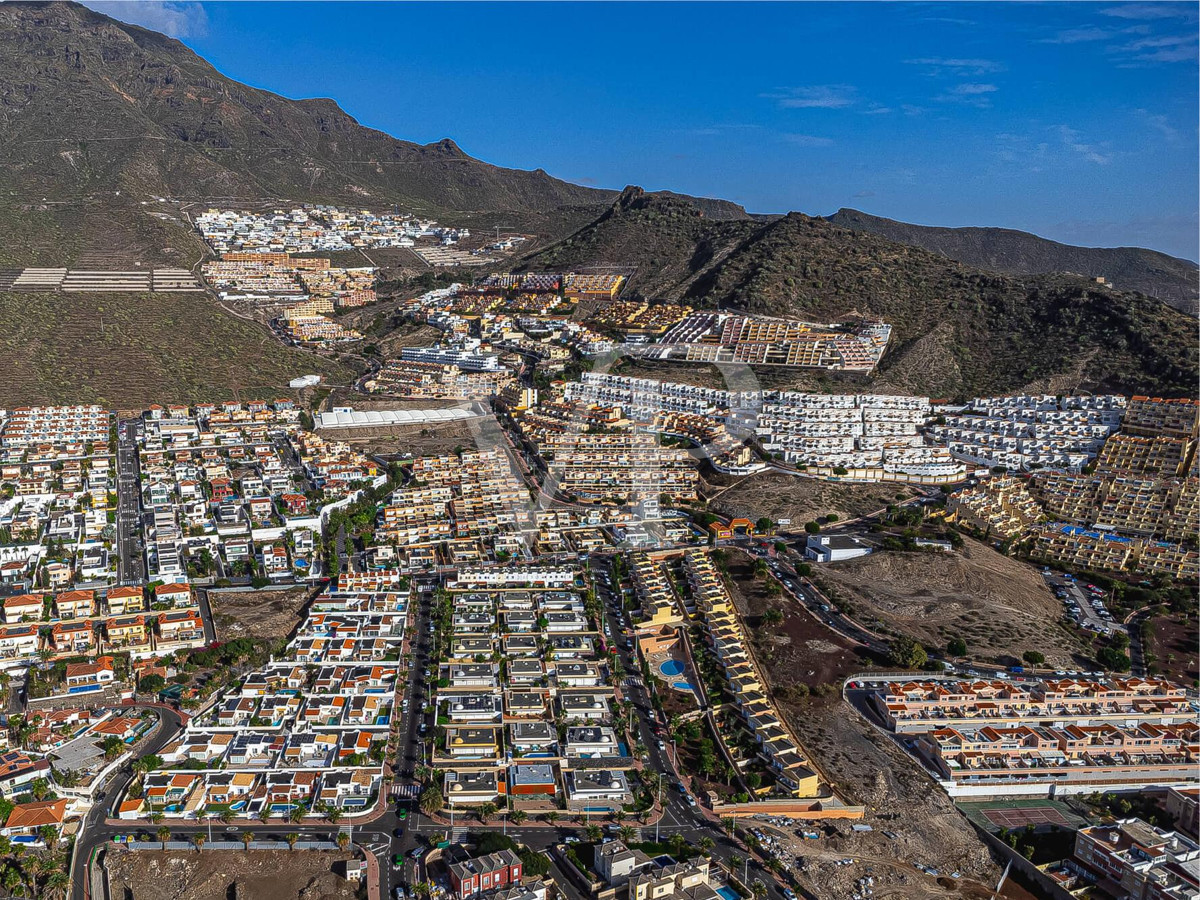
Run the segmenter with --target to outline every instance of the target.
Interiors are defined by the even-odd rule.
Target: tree
[[[42,826],[38,829],[38,834],[44,845],[48,848],[52,848],[57,845],[59,835],[59,831],[56,826],[47,824]]]
[[[1024,662],[1031,666],[1038,667],[1045,663],[1045,656],[1041,652],[1034,650],[1028,650],[1021,655]]]
[[[958,657],[962,657],[966,655],[968,650],[966,642],[960,637],[954,637],[947,644],[947,653],[951,656]]]
[[[756,879],[751,886],[751,894],[758,900],[767,895],[768,891],[766,885],[760,880]]]
[[[601,829],[595,825],[588,825],[585,830],[585,833],[588,841],[594,843],[600,841],[602,834]]]
[[[300,834],[293,832],[291,832],[285,835],[285,839],[288,845],[290,850],[294,850],[296,845],[300,839]]]
[[[675,832],[667,841],[673,855],[677,857],[681,855],[685,846],[687,845],[687,839],[679,832]]]
[[[774,523],[768,516],[763,516],[758,519],[755,524],[755,530],[757,533],[764,534],[771,531],[774,527]]]
[[[810,521],[804,524],[804,531],[809,534],[816,534],[820,532],[821,528],[817,522],[813,521]]]
[[[1126,654],[1112,646],[1104,646],[1097,654],[1097,660],[1106,670],[1122,672],[1128,671],[1131,666],[1130,659]]]
[[[928,655],[921,644],[904,635],[894,638],[890,644],[888,657],[891,664],[904,668],[919,668],[925,665],[928,660]]]
[[[246,850],[248,850],[250,844],[254,839],[254,833],[248,830],[244,830],[241,835],[241,839]]]
[[[340,808],[334,805],[326,803],[323,813],[328,823],[336,825],[341,819],[343,814]]]
[[[336,842],[340,850],[345,851],[350,843],[350,837],[348,833],[344,832],[339,832],[336,838]]]
[[[763,624],[770,626],[779,626],[784,620],[784,616],[780,609],[776,607],[771,607],[765,611],[762,618]]]
[[[477,815],[481,824],[485,824],[497,813],[497,807],[495,803],[489,802],[482,803],[477,811]]]
[[[201,851],[206,841],[205,834],[198,832],[192,835],[191,840],[192,844],[196,847],[197,851]]]
[[[442,810],[444,803],[440,787],[435,784],[431,784],[422,791],[419,800],[419,807],[425,815],[432,817]]]
[[[524,810],[518,809],[513,811],[509,815],[509,819],[513,825],[519,825],[526,821],[528,817],[527,813]]]
[[[30,792],[36,801],[42,801],[50,794],[50,788],[48,780],[42,776],[31,781]]]
[[[522,861],[523,874],[527,877],[543,877],[550,874],[551,865],[548,855],[543,852],[539,852],[527,847],[521,849],[518,853]]]
[[[709,856],[714,844],[713,839],[707,836],[702,836],[697,842],[697,846],[703,855]]]
[[[550,811],[544,817],[547,823],[553,826],[557,821],[560,815],[555,811]]]
[[[627,844],[633,841],[636,836],[636,829],[629,825],[622,825],[619,830],[620,839]]]

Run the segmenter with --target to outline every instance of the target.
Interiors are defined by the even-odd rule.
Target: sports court
[[[1060,800],[1044,797],[1011,798],[969,802],[960,801],[957,805],[976,825],[994,833],[1002,829],[1021,829],[1031,825],[1036,829],[1048,828],[1054,826],[1071,829],[1079,827],[1085,822],[1070,806]]]
[[[1056,808],[1048,806],[1014,808],[982,810],[983,815],[994,824],[1000,827],[1010,829],[1023,828],[1028,825],[1053,825],[1068,826],[1069,822]]]

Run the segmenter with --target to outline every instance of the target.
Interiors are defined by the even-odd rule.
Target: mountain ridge
[[[1195,262],[1141,247],[1115,247],[1095,248],[1066,244],[1020,230],[987,226],[946,227],[917,225],[874,215],[850,208],[843,208],[825,219],[836,225],[879,235],[898,242],[920,247],[970,265],[1011,275],[1034,275],[1054,272],[1106,278],[1118,289],[1139,291],[1185,311],[1194,312],[1200,291],[1200,271]]]
[[[877,317],[893,325],[893,343],[871,385],[956,398],[1024,390],[1113,389],[1128,393],[1192,394],[1198,373],[1194,320],[1147,295],[1115,291],[1083,278],[1057,274],[1015,277],[978,269],[926,250],[796,212],[768,221],[709,222],[685,203],[630,187],[594,222],[522,259],[519,268],[562,270],[621,259],[635,269],[626,288],[630,296],[691,302],[697,305],[830,322],[858,316]]]

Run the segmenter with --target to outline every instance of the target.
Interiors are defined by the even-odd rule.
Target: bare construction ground
[[[881,552],[850,561],[819,567],[815,574],[822,589],[865,625],[913,637],[928,647],[944,647],[953,636],[966,640],[971,658],[1011,665],[1017,663],[1025,650],[1041,651],[1051,665],[1072,667],[1084,663],[1085,658],[1072,653],[1079,645],[1061,623],[1063,608],[1033,567],[1001,554],[984,544],[967,539],[960,553],[917,553]]]
[[[235,896],[241,900],[353,900],[358,894],[356,887],[342,877],[344,864],[352,855],[335,851],[215,851],[109,851],[106,863],[109,879],[108,896],[116,900],[220,900]]]
[[[864,822],[874,829],[867,833],[851,832],[850,822],[838,823],[817,841],[793,841],[793,850],[805,860],[797,875],[802,887],[823,900],[849,900],[860,891],[859,879],[874,877],[874,896],[916,900],[935,897],[987,898],[1000,872],[970,825],[929,777],[892,740],[867,723],[841,699],[840,680],[855,671],[879,665],[815,619],[788,596],[769,598],[765,581],[754,581],[748,556],[732,551],[729,557],[735,603],[747,623],[756,660],[771,683],[771,693],[819,769],[846,801],[867,807]],[[773,605],[785,615],[780,626],[759,627],[760,616]],[[916,870],[913,861],[937,869],[943,877],[935,878]],[[849,865],[837,864],[848,857],[855,861]],[[944,877],[957,871],[961,878]]]
[[[221,642],[243,637],[276,640],[290,636],[302,619],[304,609],[316,591],[310,588],[294,587],[289,589],[236,592],[224,592],[210,591],[207,596],[213,616],[217,639]]]
[[[747,517],[753,521],[765,515],[776,521],[791,519],[791,529],[800,529],[804,523],[829,514],[836,514],[841,522],[884,509],[889,505],[911,498],[915,492],[906,485],[840,483],[765,471],[728,484],[733,480],[719,476],[701,487],[708,499],[711,512],[732,517]]]

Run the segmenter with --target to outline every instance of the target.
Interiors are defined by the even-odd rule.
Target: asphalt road
[[[118,420],[117,473],[117,488],[118,502],[117,517],[118,581],[122,584],[139,584],[144,582],[146,573],[141,543],[141,495],[139,462],[136,441],[136,430],[141,426],[137,420]]]

